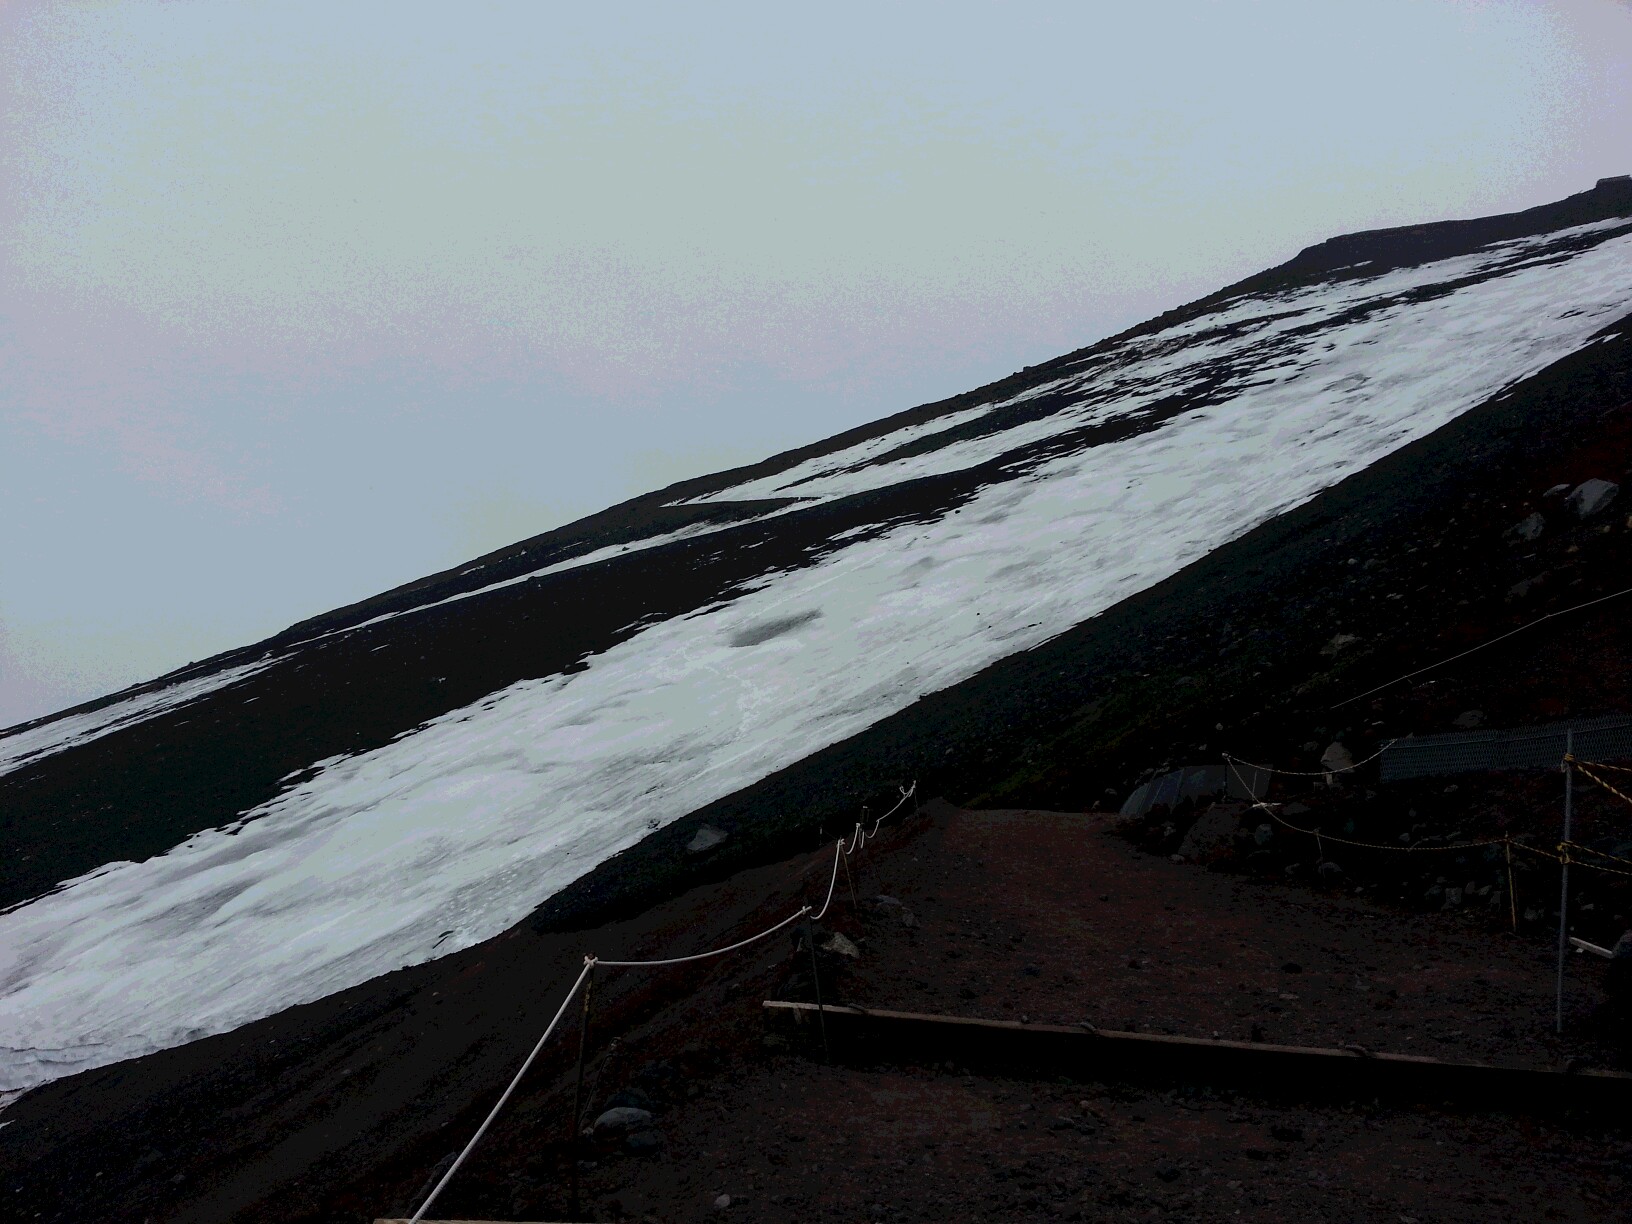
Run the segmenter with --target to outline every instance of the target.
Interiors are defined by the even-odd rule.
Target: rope
[[[1316,838],[1318,848],[1323,840],[1357,848],[1398,852],[1426,852],[1463,850],[1501,844],[1508,847],[1509,857],[1513,848],[1561,863],[1569,863],[1610,874],[1632,877],[1632,870],[1621,870],[1570,856],[1572,852],[1588,853],[1632,869],[1632,861],[1573,842],[1558,842],[1557,853],[1515,841],[1510,836],[1447,844],[1443,846],[1402,845],[1366,842],[1332,836],[1317,829],[1307,829],[1292,824],[1273,810],[1275,806],[1255,799],[1250,805],[1266,814],[1287,829]],[[1247,785],[1235,769],[1235,759],[1226,755],[1226,761],[1245,790]],[[1318,852],[1324,857],[1323,848]]]
[[[1346,772],[1357,769],[1380,757],[1389,748],[1399,741],[1391,738],[1371,756],[1347,766],[1328,770],[1310,771],[1292,771],[1256,764],[1234,757],[1227,753],[1222,754],[1227,761],[1265,772],[1298,777],[1323,777],[1330,774]],[[1243,788],[1247,784],[1242,780]]]
[[[1307,829],[1291,824],[1273,810],[1274,805],[1258,800],[1253,800],[1251,806],[1263,811],[1280,824],[1293,831],[1339,844],[1360,848],[1401,852],[1459,850],[1501,844],[1509,839],[1505,837],[1435,846],[1402,846],[1395,844],[1365,842],[1333,836],[1314,829]],[[1236,769],[1234,759],[1226,756],[1226,761],[1244,790],[1250,791]]]
[[[752,936],[727,946],[696,954],[673,958],[625,961],[600,960],[590,956],[591,961],[603,967],[653,967],[668,966],[699,961],[734,951],[758,941],[800,919],[811,911],[807,905],[770,927]]]
[[[567,993],[556,1013],[506,1089],[470,1140],[410,1219],[409,1224],[417,1224],[487,1131],[502,1108],[511,1096],[557,1026],[572,1000],[582,986],[594,967],[594,958],[586,956],[583,969]]]
[[[1452,656],[1410,672],[1337,703],[1330,708],[1334,710],[1369,696],[1395,684],[1415,677],[1453,662],[1556,617],[1587,608],[1632,592],[1632,586],[1573,606],[1552,612]]]
[[[556,1013],[511,1081],[472,1137],[411,1218],[408,1224],[418,1224],[491,1125],[543,1048],[572,1001],[596,967],[619,968],[664,967],[700,961],[740,950],[808,916],[818,922],[831,907],[841,862],[855,849],[858,837],[865,841],[863,826],[858,822],[849,851],[842,838],[837,842],[827,895],[821,910],[814,913],[808,904],[768,928],[732,944],[688,956],[646,960],[600,960],[592,955],[585,955],[583,969],[567,993]],[[917,792],[915,780],[910,788],[900,788],[902,798],[874,824],[873,837],[884,821]]]
[[[826,913],[831,904],[835,892],[840,863],[840,856],[843,852],[843,842],[841,838],[836,846],[835,855],[828,893],[821,910],[812,916],[812,921],[819,921]]]
[[[1617,772],[1632,773],[1632,767],[1594,761],[1595,762],[1584,762],[1593,767]],[[1578,758],[1570,758],[1577,763],[1581,763]]]
[[[1575,766],[1577,770],[1611,793],[1627,803],[1632,805],[1632,797],[1626,793],[1596,775],[1592,769],[1598,766],[1596,762],[1590,763],[1583,762],[1572,756],[1566,755],[1565,761]]]

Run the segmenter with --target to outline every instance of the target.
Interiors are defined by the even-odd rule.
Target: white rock
[[[713,848],[717,846],[727,839],[728,833],[712,826],[704,825],[697,832],[688,844],[686,848],[689,853],[700,853]]]
[[[1353,756],[1346,747],[1339,742],[1334,741],[1326,749],[1320,757],[1320,763],[1323,768],[1331,772],[1345,771],[1352,768],[1354,764]]]
[[[840,933],[835,932],[820,946],[825,950],[851,958],[859,959],[861,954],[860,950],[857,945]]]
[[[654,1117],[649,1111],[630,1106],[621,1106],[606,1111],[595,1120],[594,1131],[598,1134],[614,1134],[637,1130],[649,1129]]]
[[[1591,517],[1605,509],[1613,502],[1619,490],[1618,484],[1593,477],[1571,491],[1566,500],[1566,505],[1577,518],[1584,519]]]

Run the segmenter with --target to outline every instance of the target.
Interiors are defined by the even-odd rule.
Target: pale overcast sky
[[[757,458],[974,385],[1089,342],[1344,231],[1530,207],[1632,169],[1632,8],[1622,0],[1403,0],[900,5],[171,3],[35,4],[0,6],[0,727],[121,687],[674,480]]]

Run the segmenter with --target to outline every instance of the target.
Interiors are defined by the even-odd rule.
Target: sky
[[[0,3],[0,727],[73,705],[686,477],[746,463],[898,410],[945,397],[1101,338],[1342,232],[1530,207],[1632,170],[1632,5],[1623,0],[1446,0],[844,5],[125,3]]]

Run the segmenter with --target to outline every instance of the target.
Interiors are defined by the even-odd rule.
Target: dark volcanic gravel
[[[623,1034],[585,1118],[656,1059],[685,1073],[654,1092],[664,1144],[656,1156],[636,1156],[602,1144],[584,1173],[582,1218],[783,1220],[802,1214],[843,1220],[1216,1219],[1379,1220],[1620,1219],[1632,1136],[1531,1118],[1375,1105],[1300,1105],[1211,1092],[997,1078],[952,1066],[828,1067],[751,1024],[751,990],[721,1010],[706,993],[681,1005],[686,1021]],[[1016,1019],[1095,1022],[1150,1031],[1247,1038],[1256,1024],[1273,1041],[1367,1047],[1536,1066],[1555,1064],[1580,1047],[1552,1038],[1548,948],[1455,915],[1418,916],[1280,884],[1262,885],[1141,854],[1110,834],[1105,817],[1029,812],[966,812],[937,804],[917,823],[870,848],[857,873],[861,915],[844,900],[834,923],[863,953],[827,983],[840,1002]],[[548,1130],[511,1125],[481,1173],[450,1189],[443,1213],[565,1219],[564,1158]],[[783,998],[809,989],[801,955],[777,949],[746,975]],[[1590,1008],[1594,978],[1574,978],[1575,1013]]]

